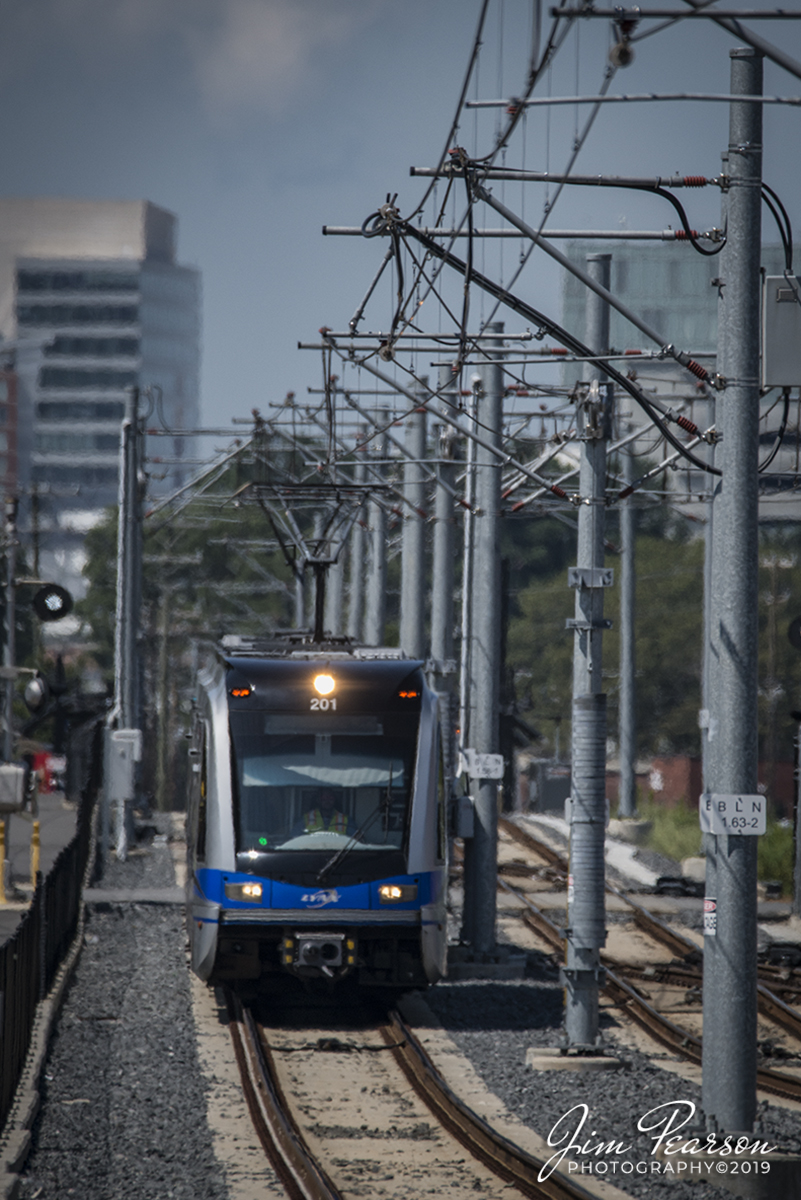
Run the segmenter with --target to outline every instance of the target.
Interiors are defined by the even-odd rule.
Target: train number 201
[[[310,701],[310,709],[319,711],[337,710],[336,698],[324,698],[312,697]]]

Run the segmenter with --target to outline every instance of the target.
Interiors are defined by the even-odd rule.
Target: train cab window
[[[373,717],[363,723],[368,732],[277,734],[263,732],[269,724],[264,713],[230,712],[234,756],[233,780],[237,806],[237,847],[239,852],[335,850],[352,842],[353,852],[401,849],[404,842],[416,751],[416,721],[401,721],[398,730],[388,737]]]

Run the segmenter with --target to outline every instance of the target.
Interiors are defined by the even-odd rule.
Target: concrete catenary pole
[[[619,715],[619,745],[620,783],[618,816],[622,818],[635,817],[637,805],[635,764],[636,760],[636,621],[635,598],[635,512],[633,496],[627,496],[620,504],[619,510],[621,547],[620,568],[620,608]],[[633,448],[630,444],[621,450],[621,473],[625,486],[633,482]]]
[[[425,541],[426,533],[424,460],[426,456],[426,410],[421,407],[412,410],[405,419],[406,433],[406,457],[404,461],[404,495],[408,503],[404,510],[402,533],[402,560],[400,616],[400,647],[410,659],[424,659],[426,651],[425,608],[426,583],[425,572]],[[424,376],[421,380],[423,401],[428,398],[428,378]]]
[[[757,791],[758,467],[762,105],[743,99],[730,103],[728,229],[723,272],[726,323],[725,362],[717,368],[727,381],[718,405],[722,438],[718,462],[723,472],[714,525],[713,613],[718,626],[715,706],[719,723],[711,770],[712,793],[754,795]],[[717,914],[714,936],[705,936],[704,983],[717,1002],[714,1016],[704,1002],[705,1023],[702,1102],[708,1127],[729,1132],[752,1131],[756,1113],[757,1007],[756,837],[722,834],[709,837],[713,844],[715,897]],[[762,56],[750,47],[731,50],[731,95],[752,96],[762,93]],[[725,1036],[713,1036],[715,1027]]]
[[[611,386],[590,366],[589,390],[579,409],[579,439],[581,443],[580,494],[578,517],[577,569],[569,573],[569,582],[576,588],[572,720],[572,764],[567,949],[564,977],[566,993],[566,1035],[569,1050],[592,1050],[598,1044],[600,951],[605,942],[605,877],[604,868],[606,697],[602,690],[602,645],[604,586],[609,580],[604,568],[604,530],[606,453],[611,405]],[[606,353],[609,345],[609,305],[592,291],[587,296],[586,343],[595,352]],[[587,257],[588,273],[605,288],[609,288],[611,254],[592,254]]]
[[[385,508],[374,497],[369,503],[369,552],[364,641],[369,646],[383,646],[385,634],[387,559],[387,525]],[[384,463],[387,453],[387,439],[385,434],[378,434],[372,442],[374,456],[377,460],[377,469],[383,474],[385,470]],[[379,428],[386,424],[387,413],[379,409],[374,415],[375,424]]]
[[[474,557],[471,586],[470,688],[468,700],[468,746],[478,754],[497,754],[499,745],[498,697],[499,693],[501,631],[500,626],[501,592],[500,584],[499,529],[501,482],[501,461],[486,446],[475,446],[476,505],[478,510],[474,523]],[[465,841],[463,941],[470,942],[475,958],[492,953],[496,943],[496,929],[498,782],[490,777],[471,780],[474,814],[474,836]],[[501,448],[503,419],[503,373],[501,343],[495,340],[483,348],[490,360],[481,368],[482,394],[478,403],[477,419],[490,446]],[[503,323],[492,323],[487,332],[503,333]]]
[[[443,424],[435,428],[437,463],[437,478],[433,543],[431,619],[431,654],[433,662],[432,686],[439,696],[440,719],[444,733],[443,743],[446,760],[445,769],[450,778],[454,775],[455,719],[453,688],[455,672],[454,647],[456,522],[453,497],[456,479],[456,437],[452,427]],[[439,379],[440,407],[451,413],[455,411],[456,386],[451,368],[447,364],[440,367]]]
[[[365,558],[366,546],[365,529],[367,522],[367,505],[361,505],[350,535],[349,552],[348,622],[347,632],[352,641],[358,643],[362,641],[364,622]],[[364,457],[365,453],[360,436],[357,443],[356,460],[354,468],[354,482],[358,485],[364,485],[366,473]]]

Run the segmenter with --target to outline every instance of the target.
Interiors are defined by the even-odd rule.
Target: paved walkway
[[[7,854],[10,861],[10,884],[7,888],[7,903],[0,905],[0,944],[4,943],[14,932],[28,906],[32,892],[32,883],[30,873],[30,848],[32,828],[32,818],[29,811],[5,817],[8,841]],[[77,805],[66,803],[62,793],[48,793],[39,796],[40,848],[40,868],[45,874],[50,870],[57,856],[75,834],[77,822]]]

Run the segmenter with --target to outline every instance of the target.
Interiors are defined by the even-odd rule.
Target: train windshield
[[[318,726],[314,718],[281,718],[262,713],[231,712],[231,726],[234,751],[234,781],[238,804],[238,852],[337,850],[351,843],[353,850],[397,850],[402,847],[415,761],[417,722],[392,720],[402,728],[385,737],[382,724],[377,718],[349,719],[350,727],[337,732],[330,720]],[[283,731],[280,726],[292,722],[296,729]]]

